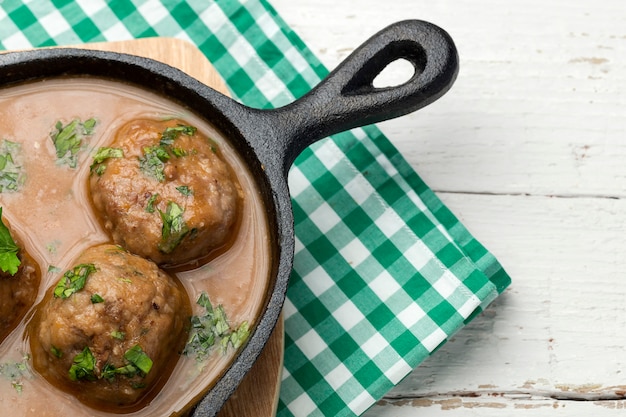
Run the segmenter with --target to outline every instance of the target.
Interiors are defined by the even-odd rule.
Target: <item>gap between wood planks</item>
[[[558,198],[567,199],[585,198],[586,199],[598,199],[619,200],[625,198],[624,196],[616,195],[594,194],[555,194],[537,193],[515,192],[499,192],[456,190],[446,190],[432,189],[434,193],[439,194],[470,195],[501,196],[513,196],[536,197]]]
[[[587,402],[611,409],[626,409],[626,386],[604,388],[600,390],[590,390],[583,388],[570,390],[566,387],[562,390],[500,390],[494,389],[459,391],[452,391],[445,393],[437,393],[395,396],[386,396],[378,402],[378,406],[409,406],[415,408],[426,408],[439,405],[442,410],[451,410],[461,408],[506,408],[510,406],[514,408],[523,409],[541,408],[545,407],[556,408],[564,407],[567,402]]]

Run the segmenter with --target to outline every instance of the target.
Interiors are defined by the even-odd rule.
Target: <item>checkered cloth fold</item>
[[[284,368],[278,412],[278,416],[359,416],[481,310],[509,285],[510,279],[493,256],[464,227],[425,184],[383,134],[373,125],[333,136],[306,149],[295,162],[289,178],[295,218],[296,238],[295,264],[284,310],[286,339]],[[146,0],[19,1],[0,0],[0,47],[12,49],[161,36],[182,38],[196,44],[225,79],[234,97],[249,106],[263,108],[282,106],[309,91],[328,71],[266,1]]]

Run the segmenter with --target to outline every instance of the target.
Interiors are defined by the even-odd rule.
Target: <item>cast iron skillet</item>
[[[0,87],[39,79],[69,75],[84,75],[102,77],[135,84],[178,101],[216,126],[241,154],[255,178],[266,207],[274,257],[272,264],[270,288],[266,296],[265,308],[247,343],[232,364],[194,409],[193,415],[206,417],[215,415],[251,367],[268,339],[281,311],[292,266],[294,242],[293,216],[287,181],[288,170],[299,153],[312,143],[331,134],[407,114],[432,103],[450,88],[458,73],[458,56],[453,42],[445,31],[427,22],[411,20],[393,24],[372,37],[356,50],[316,87],[303,97],[284,107],[272,110],[262,110],[246,107],[206,86],[176,69],[156,61],[124,54],[64,48],[9,53],[0,56]],[[375,88],[372,83],[385,67],[398,59],[405,59],[415,67],[415,74],[404,84],[388,88]]]

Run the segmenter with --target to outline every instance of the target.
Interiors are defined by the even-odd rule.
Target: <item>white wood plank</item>
[[[408,417],[423,416],[436,417],[440,416],[451,417],[459,416],[492,417],[512,416],[535,417],[540,416],[587,417],[591,416],[598,417],[622,415],[626,406],[623,401],[606,401],[602,402],[586,401],[565,401],[529,395],[515,396],[496,392],[485,396],[478,396],[474,397],[444,396],[411,400],[385,401],[378,404],[367,412],[367,417]]]
[[[618,1],[510,1],[505,3],[487,0],[468,2],[449,1],[403,0],[343,2],[324,0],[294,2],[278,0],[271,2],[326,65],[332,68],[367,37],[392,22],[409,18],[429,20],[450,32],[458,46],[461,62],[459,78],[451,91],[438,102],[412,115],[381,124],[382,128],[432,188],[440,191],[623,196],[626,191],[626,148],[623,141],[626,100],[621,90],[626,83],[625,25],[626,11]]]

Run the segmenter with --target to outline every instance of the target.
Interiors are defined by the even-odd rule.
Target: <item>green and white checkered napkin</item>
[[[504,290],[511,280],[494,258],[453,216],[376,127],[371,126],[335,136],[310,147],[297,160],[288,178],[292,194],[297,236],[294,268],[284,312],[286,332],[285,358],[278,416],[349,416],[363,413],[440,345]],[[225,79],[235,98],[250,106],[265,108],[287,104],[317,84],[328,72],[268,3],[262,0],[239,1],[175,0],[166,1],[136,0],[28,1],[0,0],[0,42],[4,50],[158,36],[183,38],[198,46]]]

